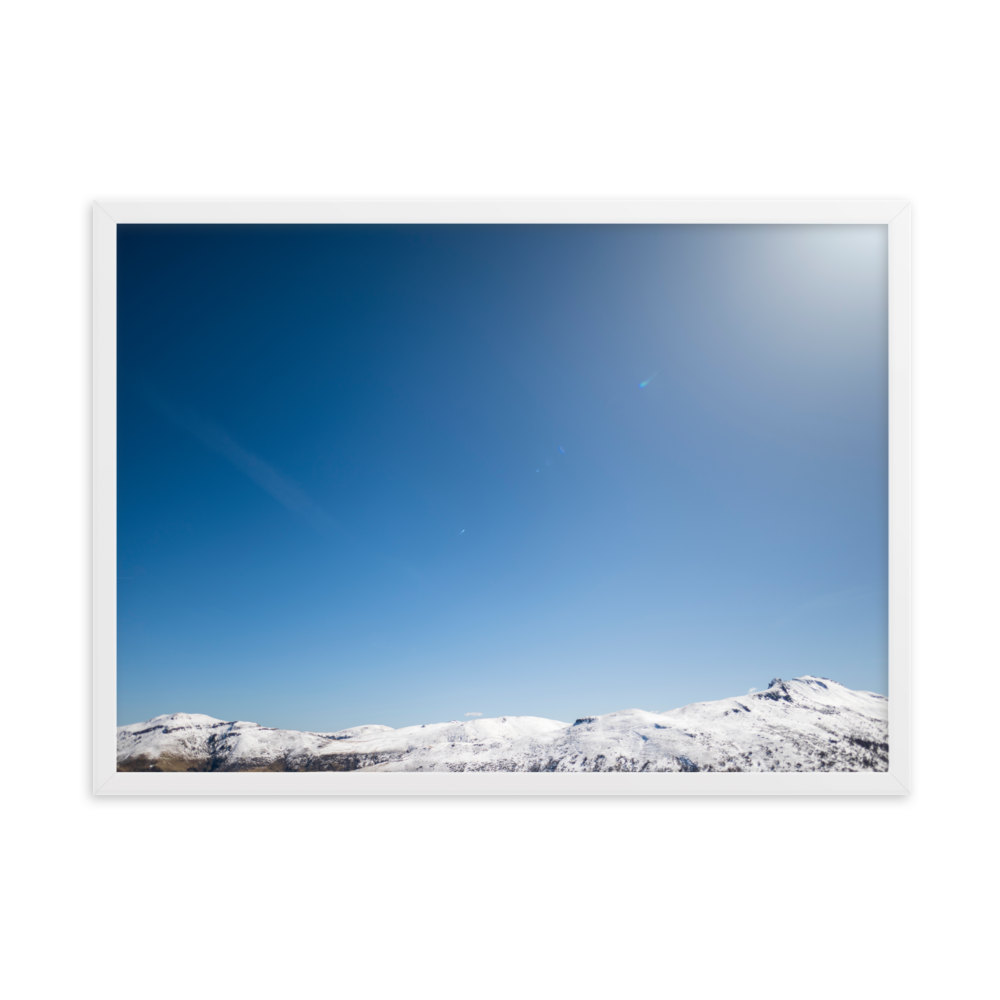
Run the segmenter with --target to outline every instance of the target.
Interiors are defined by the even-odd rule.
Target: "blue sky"
[[[121,226],[119,231],[119,724],[179,710],[321,732],[370,722],[396,726],[482,715],[539,715],[563,720],[630,707],[659,710],[766,686],[771,677],[816,673],[857,688],[886,692],[887,247],[885,226]]]

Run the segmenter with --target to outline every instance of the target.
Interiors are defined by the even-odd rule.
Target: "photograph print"
[[[880,772],[888,769],[888,240],[886,224],[140,224],[117,226],[117,769],[127,773],[242,772]]]

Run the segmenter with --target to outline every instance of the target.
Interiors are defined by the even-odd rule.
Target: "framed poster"
[[[905,201],[625,201],[102,203],[95,206],[95,506],[94,791],[101,794],[906,794],[909,785],[909,207]]]

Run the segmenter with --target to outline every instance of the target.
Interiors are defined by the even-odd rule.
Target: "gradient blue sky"
[[[658,710],[763,688],[773,676],[820,674],[857,688],[886,692],[887,243],[885,226],[251,226],[120,225],[118,229],[119,303],[119,724],[181,710],[287,728],[327,731],[368,722],[397,726],[482,715],[537,715],[565,720],[630,707]]]

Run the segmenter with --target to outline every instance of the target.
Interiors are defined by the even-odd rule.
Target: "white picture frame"
[[[425,200],[134,202],[101,201],[93,207],[94,314],[93,321],[94,432],[93,685],[93,792],[101,795],[906,795],[911,785],[911,596],[911,346],[910,203],[902,199],[830,200]],[[888,604],[889,770],[884,772],[732,773],[551,773],[277,772],[271,773],[201,772],[130,773],[116,771],[116,226],[129,223],[195,224],[244,223],[456,223],[809,224],[880,224],[888,227],[889,433],[889,600]]]

